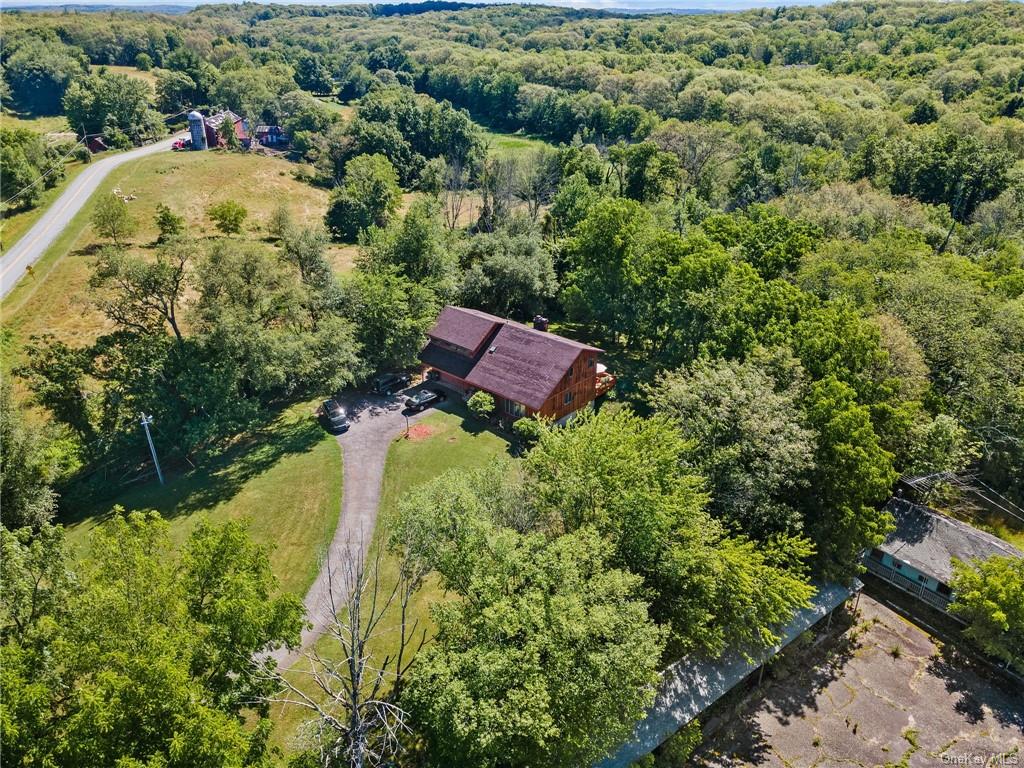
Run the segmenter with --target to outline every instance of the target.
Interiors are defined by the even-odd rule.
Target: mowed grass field
[[[518,133],[513,134],[497,132],[481,128],[483,137],[491,153],[497,155],[512,155],[520,153],[552,148],[551,144],[545,140]]]
[[[144,71],[132,66],[106,65],[95,65],[92,70],[97,71],[105,70],[107,73],[126,75],[141,80],[149,85],[155,95],[156,77],[156,70],[148,70]]]
[[[270,561],[282,589],[303,597],[318,572],[320,555],[326,550],[336,528],[341,506],[342,482],[342,454],[335,438],[323,430],[314,415],[318,400],[293,405],[263,427],[241,438],[226,453],[188,472],[167,471],[165,485],[159,485],[155,477],[132,486],[112,500],[87,507],[73,517],[59,519],[67,528],[69,540],[79,553],[88,553],[91,532],[113,513],[115,504],[127,510],[156,510],[170,522],[172,542],[180,546],[200,522],[222,523],[233,519],[245,522],[254,541],[271,548]]]
[[[509,448],[507,441],[469,418],[464,408],[450,405],[452,411],[436,411],[414,425],[410,437],[401,436],[391,445],[385,468],[378,519],[371,550],[374,554],[386,547],[391,527],[397,516],[400,498],[408,491],[452,469],[473,469],[485,466],[499,457],[507,455]],[[287,752],[296,750],[296,729],[310,717],[304,708],[277,706],[273,710],[275,725],[272,739]],[[431,576],[415,596],[411,608],[411,619],[420,621],[420,628],[432,633],[429,605],[446,597],[436,578]],[[377,661],[395,652],[398,644],[398,611],[391,611],[374,644],[373,653]],[[398,579],[398,559],[385,551],[382,556],[378,588],[381,595],[388,595]],[[333,641],[326,636],[317,643],[317,652],[328,658],[338,657],[339,650]],[[295,680],[303,679],[296,672]]]
[[[30,130],[37,133],[66,132],[70,130],[67,120],[63,115],[49,116],[30,115],[11,112],[2,112],[0,116],[0,127],[12,130],[21,128]]]
[[[89,343],[109,327],[105,318],[93,307],[87,285],[96,251],[105,243],[93,230],[90,221],[98,197],[119,187],[124,194],[137,196],[127,204],[140,227],[130,246],[139,253],[147,253],[158,235],[155,219],[157,205],[163,203],[185,218],[190,232],[197,237],[211,237],[217,232],[205,213],[210,205],[232,198],[249,210],[242,234],[234,237],[255,240],[266,237],[266,222],[282,201],[298,224],[321,223],[327,204],[328,192],[292,178],[293,164],[278,158],[221,152],[167,152],[126,163],[109,174],[99,189],[71,221],[30,275],[26,275],[0,306],[3,323],[15,334],[15,347],[33,335],[52,334],[58,339],[74,345]]]

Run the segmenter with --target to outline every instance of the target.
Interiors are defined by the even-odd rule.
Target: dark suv
[[[372,383],[372,391],[379,394],[385,395],[389,395],[408,386],[411,381],[411,376],[406,373],[388,373],[377,376]]]
[[[406,399],[406,406],[413,411],[421,411],[429,406],[434,405],[446,399],[445,393],[436,390],[426,389],[422,389]]]
[[[328,399],[322,403],[320,410],[320,414],[326,428],[332,432],[342,432],[348,429],[350,425],[348,420],[346,411],[340,403],[334,399]]]

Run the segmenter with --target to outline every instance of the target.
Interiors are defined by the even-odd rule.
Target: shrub
[[[521,418],[514,422],[512,426],[512,431],[521,442],[527,446],[531,446],[539,440],[543,427],[542,422],[536,418]]]
[[[218,230],[225,234],[234,234],[241,231],[243,222],[248,214],[247,210],[240,204],[232,200],[228,200],[208,207],[207,214],[214,222]]]
[[[492,395],[483,391],[478,391],[468,399],[467,405],[471,413],[476,417],[483,420],[488,419],[494,411],[495,407],[495,401]]]
[[[157,205],[157,213],[155,220],[159,233],[158,242],[162,243],[181,235],[185,229],[185,221],[183,217],[174,213],[169,207],[162,203]]]

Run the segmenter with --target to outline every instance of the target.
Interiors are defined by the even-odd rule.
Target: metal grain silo
[[[203,150],[207,149],[205,122],[203,117],[198,111],[192,111],[187,115],[191,140],[191,150]]]

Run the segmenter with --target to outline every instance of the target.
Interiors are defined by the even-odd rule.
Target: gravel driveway
[[[365,553],[373,537],[378,511],[385,463],[390,445],[406,427],[402,395],[382,396],[354,393],[337,398],[349,414],[351,428],[337,437],[343,456],[343,492],[341,513],[333,539],[323,556],[319,573],[304,599],[308,621],[312,625],[301,634],[301,648],[291,652],[282,648],[271,654],[281,668],[288,667],[323,634],[329,624],[332,593],[336,605],[344,604],[347,588],[344,582],[345,564]],[[430,408],[423,412],[408,416],[410,425],[429,413]]]

